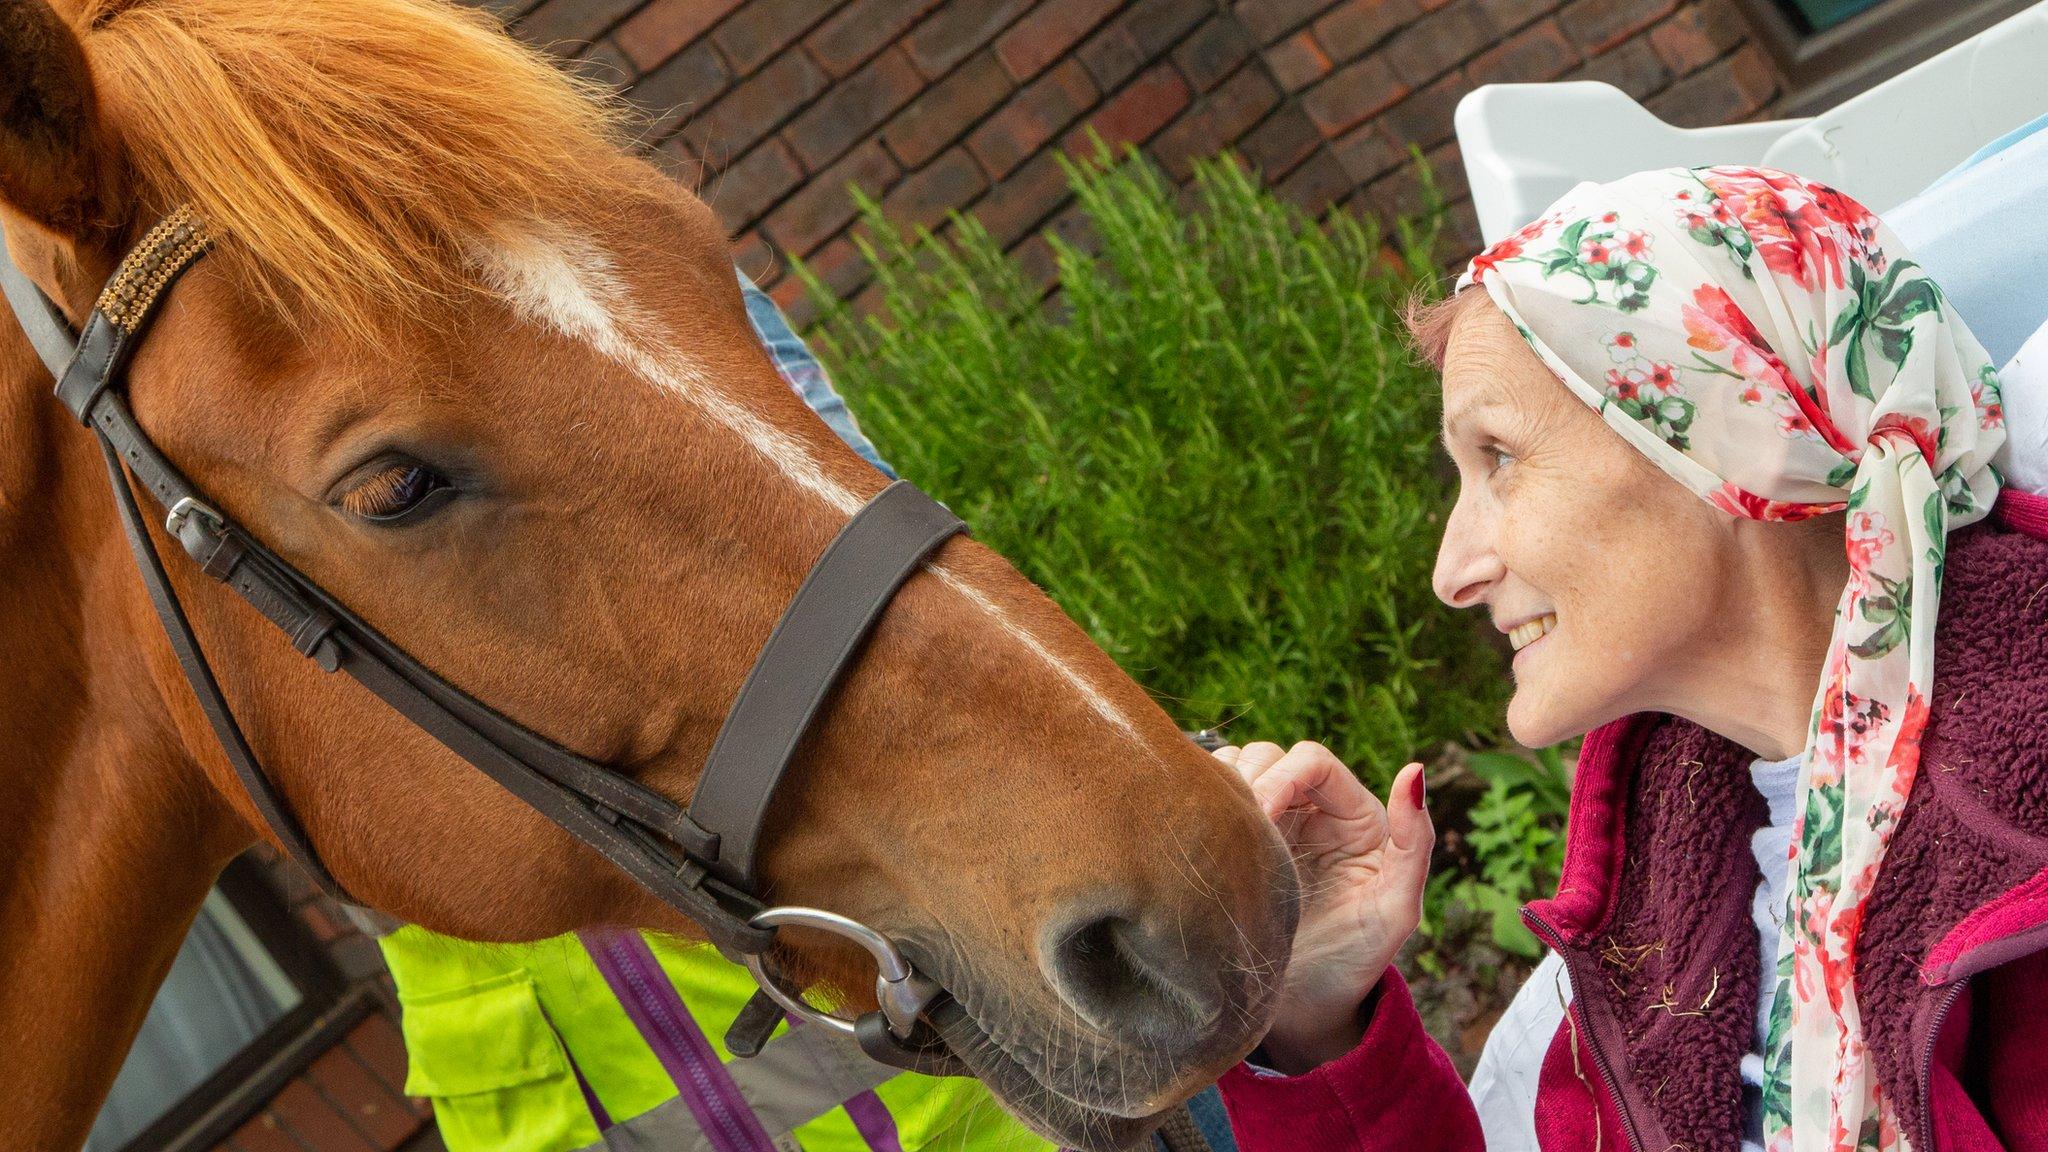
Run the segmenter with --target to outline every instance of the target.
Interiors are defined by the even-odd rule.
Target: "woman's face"
[[[1544,746],[1641,709],[1677,710],[1718,662],[1739,585],[1731,518],[1717,512],[1644,459],[1548,371],[1498,308],[1480,293],[1458,312],[1443,365],[1444,436],[1461,481],[1459,495],[1442,540],[1434,575],[1435,592],[1452,607],[1484,607],[1514,646],[1515,693],[1506,718],[1514,738],[1528,746]]]

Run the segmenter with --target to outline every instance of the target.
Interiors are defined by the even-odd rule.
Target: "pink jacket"
[[[1915,1147],[1923,1152],[2048,1152],[2048,498],[2007,492],[1993,522],[1958,533],[1951,544],[1937,642],[1936,698],[1918,777],[1865,922],[1857,978],[1878,1073]],[[1576,997],[1541,1067],[1535,1122],[1545,1152],[1735,1150],[1743,1123],[1738,1063],[1753,1041],[1760,964],[1749,909],[1755,878],[1748,837],[1764,820],[1763,800],[1748,783],[1749,752],[1672,716],[1637,715],[1588,735],[1574,786],[1563,878],[1556,896],[1524,909],[1529,925],[1565,959]],[[1424,1031],[1403,980],[1391,970],[1382,981],[1364,1040],[1349,1054],[1299,1077],[1264,1077],[1241,1065],[1223,1078],[1221,1090],[1242,1152],[1459,1152],[1484,1148],[1478,1117],[1449,1060]]]

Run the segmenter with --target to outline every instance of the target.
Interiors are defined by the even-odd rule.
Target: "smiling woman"
[[[1223,1089],[1245,1149],[1470,1149],[1731,1147],[1824,1152],[2022,1148],[2044,1127],[2038,1030],[2048,968],[2041,944],[2048,824],[2033,799],[2048,774],[2048,604],[2014,592],[2048,584],[2048,499],[2000,490],[2003,402],[1989,361],[1933,283],[1878,220],[1839,192],[1775,171],[1712,168],[1654,172],[1575,190],[1538,221],[1475,258],[1455,300],[1416,316],[1417,345],[1442,366],[1446,440],[1461,486],[1437,559],[1436,592],[1454,606],[1485,608],[1517,649],[1509,726],[1530,744],[1588,732],[1573,791],[1570,841],[1558,894],[1523,914],[1554,952],[1494,1034],[1469,1094],[1427,1038],[1389,958],[1413,923],[1429,826],[1399,787],[1382,806],[1320,747],[1249,746],[1233,761],[1311,863],[1294,963],[1266,1054],[1288,1077],[1233,1071]]]
[[[1454,607],[1484,607],[1516,649],[1509,726],[1518,742],[1545,748],[1623,714],[1662,712],[1688,716],[1775,760],[1791,755],[1804,743],[1812,677],[1832,631],[1833,593],[1847,580],[1840,515],[1784,524],[1730,517],[1665,478],[1646,457],[1614,434],[1595,411],[1561,388],[1504,314],[1477,291],[1451,297],[1422,326],[1444,325],[1445,444],[1461,475],[1460,495],[1444,531],[1435,577],[1437,594]]]

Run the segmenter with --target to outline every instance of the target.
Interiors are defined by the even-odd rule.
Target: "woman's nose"
[[[1442,601],[1453,608],[1467,608],[1482,602],[1491,586],[1501,580],[1505,570],[1492,545],[1491,536],[1468,500],[1461,496],[1453,508],[1440,544],[1432,579],[1434,590]]]

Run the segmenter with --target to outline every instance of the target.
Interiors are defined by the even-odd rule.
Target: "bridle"
[[[331,895],[347,899],[263,769],[236,720],[168,579],[129,476],[166,512],[164,526],[199,570],[252,605],[323,671],[346,675],[699,926],[723,954],[747,965],[760,987],[726,1037],[736,1055],[756,1054],[786,1013],[854,1036],[867,1055],[890,1065],[936,1075],[964,1073],[947,1040],[971,1042],[975,1026],[936,982],[917,971],[889,937],[851,919],[812,907],[768,907],[757,894],[756,859],[763,827],[797,747],[897,590],[965,523],[908,482],[895,481],[858,510],[816,561],[764,647],[724,719],[689,805],[683,806],[508,719],[424,666],[224,514],[161,453],[131,413],[125,393],[127,365],[177,279],[205,254],[213,240],[204,221],[182,205],[148,231],[121,260],[80,334],[73,335],[61,310],[16,268],[0,239],[0,290],[57,382],[56,396],[99,440],[130,549],[175,654],[223,750],[258,812],[285,850]],[[817,1010],[775,978],[767,959],[782,925],[823,930],[859,945],[876,960],[878,1009],[851,1021]]]

